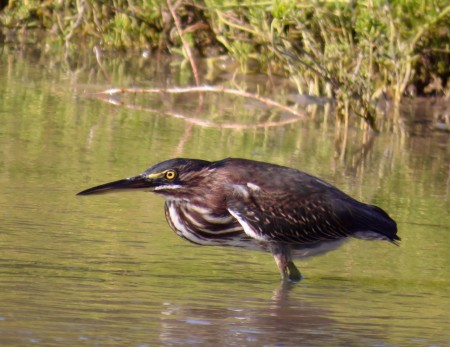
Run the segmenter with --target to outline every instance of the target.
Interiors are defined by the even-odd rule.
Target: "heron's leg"
[[[276,263],[281,273],[282,280],[290,280],[294,282],[300,281],[301,277],[301,273],[300,272],[292,261],[290,247],[286,245],[274,243],[275,244],[271,244],[271,251],[274,257]]]
[[[301,280],[302,276],[300,272],[293,262],[291,261],[290,260],[287,264],[287,266],[289,270],[289,279],[294,282],[297,282]]]

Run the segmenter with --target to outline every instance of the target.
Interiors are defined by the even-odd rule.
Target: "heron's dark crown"
[[[167,160],[153,166],[146,170],[143,174],[148,174],[147,175],[156,173],[160,173],[169,170],[175,170],[179,172],[179,173],[200,171],[201,170],[208,166],[211,162],[203,160],[196,159],[178,158]]]
[[[173,198],[181,198],[185,199],[189,196],[196,193],[190,190],[196,187],[203,187],[200,183],[208,174],[208,169],[211,162],[203,160],[182,158],[175,158],[157,164],[144,171],[139,177],[148,182],[148,186],[151,187],[151,191]]]

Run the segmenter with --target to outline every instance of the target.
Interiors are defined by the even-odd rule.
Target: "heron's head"
[[[161,194],[167,197],[175,198],[180,197],[193,188],[199,188],[203,179],[208,173],[208,167],[210,162],[202,160],[178,158],[169,160],[156,164],[138,175],[93,187],[80,192],[76,195],[88,195],[130,190],[141,190],[153,192]]]

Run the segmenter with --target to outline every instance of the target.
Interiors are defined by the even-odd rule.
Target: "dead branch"
[[[107,98],[98,98],[98,99],[111,104],[121,106],[130,109],[143,111],[155,113],[162,113],[171,117],[175,118],[182,119],[187,122],[192,124],[204,127],[213,127],[225,129],[252,129],[259,128],[274,127],[281,126],[294,123],[299,121],[303,118],[299,117],[293,118],[280,121],[271,121],[254,124],[225,123],[220,123],[203,120],[196,118],[189,117],[181,113],[167,111],[163,111],[156,109],[137,105],[129,104],[119,101],[115,99]],[[104,95],[104,93],[99,93],[97,94]],[[117,91],[118,89],[114,89]]]
[[[172,88],[151,88],[147,89],[141,88],[114,88],[92,94],[91,96],[124,94],[145,94],[164,93],[171,94],[194,93],[210,92],[215,93],[221,93],[233,95],[256,100],[269,106],[277,108],[289,113],[297,117],[297,119],[292,120],[290,123],[297,121],[306,117],[306,114],[301,112],[300,111],[282,104],[274,100],[255,94],[246,91],[235,89],[222,87],[208,86],[196,86],[198,87]],[[200,123],[204,122],[199,120]],[[207,125],[211,127],[211,124]],[[113,103],[118,101],[114,101]]]

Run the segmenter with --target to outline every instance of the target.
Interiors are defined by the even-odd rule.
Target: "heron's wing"
[[[331,186],[319,186],[323,182],[319,180],[317,185],[311,186],[306,186],[301,190],[295,190],[263,189],[251,183],[244,185],[235,185],[230,188],[230,192],[227,196],[227,209],[241,224],[246,234],[261,241],[272,241],[305,244],[328,240],[333,240],[348,236],[354,236],[358,232],[374,232],[375,236],[395,240],[396,226],[393,232],[394,238],[389,235],[385,236],[386,218],[392,221],[381,209],[360,203]],[[390,234],[392,227],[388,226],[387,230]]]

